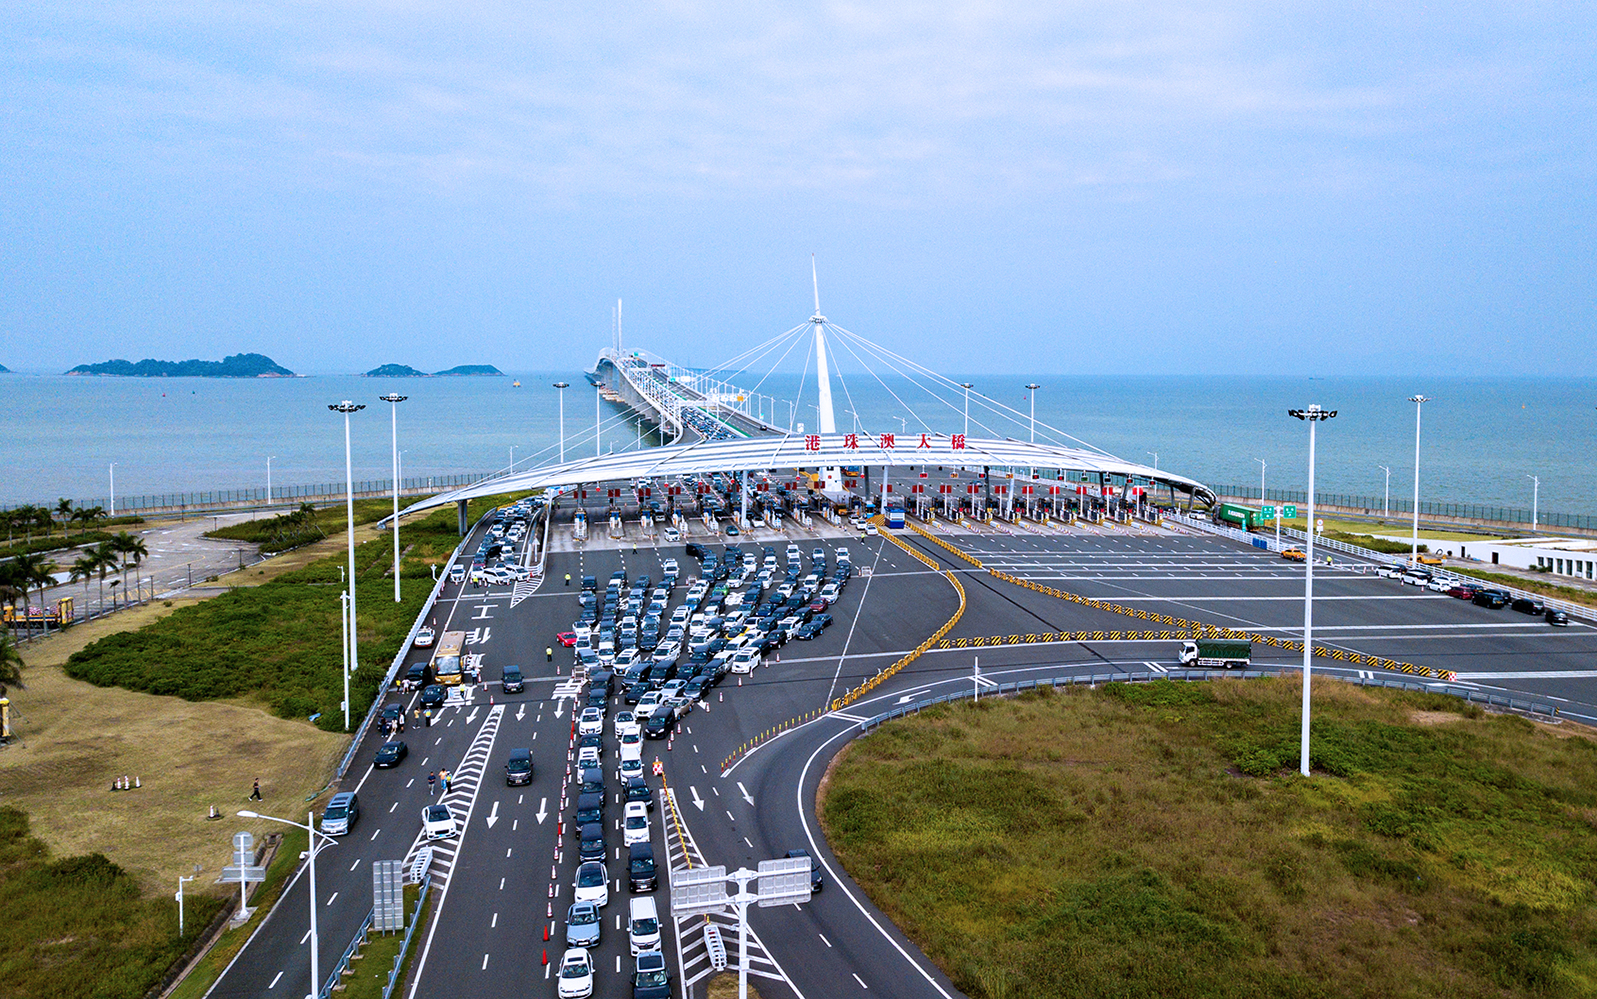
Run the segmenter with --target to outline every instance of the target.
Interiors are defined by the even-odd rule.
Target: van
[[[512,749],[505,765],[506,781],[507,786],[529,785],[533,776],[533,765],[529,749],[523,748]]]
[[[657,886],[657,872],[654,852],[650,843],[635,843],[628,848],[628,862],[629,890],[634,893],[644,893],[656,891]]]
[[[656,903],[654,898],[647,896],[629,899],[629,918],[628,929],[631,954],[635,957],[642,951],[659,949],[661,941],[660,928]]]
[[[353,792],[342,792],[333,796],[329,801],[321,818],[320,829],[324,834],[335,836],[347,834],[358,819],[360,812],[357,794]]]

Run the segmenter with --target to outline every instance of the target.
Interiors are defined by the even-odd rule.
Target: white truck
[[[1205,668],[1245,668],[1251,664],[1252,642],[1245,640],[1199,640],[1183,641],[1178,657],[1184,665]]]

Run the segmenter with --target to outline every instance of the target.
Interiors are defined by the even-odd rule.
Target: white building
[[[1597,539],[1571,538],[1525,538],[1456,542],[1430,542],[1433,552],[1525,569],[1542,569],[1555,576],[1574,577],[1586,580],[1597,578]]]

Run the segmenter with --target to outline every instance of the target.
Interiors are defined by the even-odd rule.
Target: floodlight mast
[[[814,289],[815,310],[810,320],[813,327],[816,356],[818,387],[818,428],[821,434],[835,434],[837,428],[828,366],[825,333],[826,318],[819,310],[818,279],[814,254],[812,254],[812,285]],[[835,465],[823,469],[822,482],[823,493],[838,493],[842,490],[840,471]]]
[[[1307,499],[1308,505],[1306,525],[1304,639],[1302,711],[1300,759],[1300,771],[1303,776],[1310,776],[1310,698],[1312,647],[1312,613],[1315,519],[1315,429],[1317,423],[1335,417],[1338,411],[1322,409],[1317,403],[1303,409],[1290,409],[1288,414],[1309,424],[1309,465]]]

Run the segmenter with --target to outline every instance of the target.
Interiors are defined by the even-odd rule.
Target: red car
[[[1452,587],[1446,591],[1447,595],[1454,597],[1458,599],[1471,600],[1479,588],[1473,585],[1460,583]]]
[[[575,646],[577,635],[573,632],[569,631],[558,633],[556,637],[559,644],[564,647],[570,648]]]

